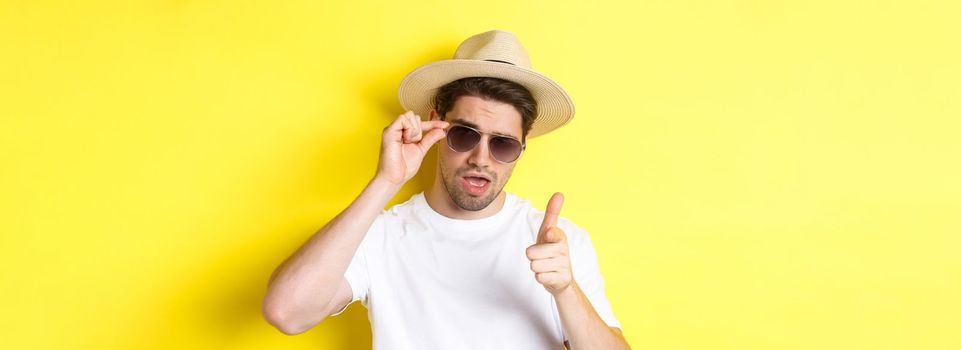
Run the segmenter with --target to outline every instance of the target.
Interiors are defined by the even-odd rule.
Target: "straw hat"
[[[545,134],[569,122],[574,116],[574,106],[571,99],[562,87],[549,78],[533,70],[527,52],[514,34],[504,31],[494,30],[472,36],[461,43],[455,52],[453,59],[438,61],[421,66],[407,75],[400,84],[398,94],[401,105],[421,116],[426,116],[433,107],[433,98],[438,88],[452,81],[468,77],[491,77],[504,79],[520,84],[530,91],[537,103],[537,115],[528,134],[529,138]]]

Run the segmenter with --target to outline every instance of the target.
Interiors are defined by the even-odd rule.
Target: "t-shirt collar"
[[[463,231],[475,231],[479,229],[493,227],[500,224],[506,220],[515,204],[514,194],[506,193],[504,205],[498,212],[493,215],[484,218],[476,219],[456,219],[447,217],[437,212],[427,203],[425,195],[421,192],[414,196],[416,211],[423,214],[436,227],[446,230]]]

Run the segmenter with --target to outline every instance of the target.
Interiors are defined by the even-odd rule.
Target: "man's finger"
[[[410,116],[410,120],[412,127],[412,135],[411,142],[413,143],[417,142],[421,140],[423,136],[421,125],[421,121],[419,117],[411,113]]]
[[[430,148],[434,144],[446,136],[446,130],[441,128],[437,128],[427,132],[423,138],[418,144],[423,152],[426,153]]]
[[[419,141],[422,137],[419,117],[412,112],[409,112],[404,115],[407,117],[408,136],[407,141],[409,143],[415,143]]]
[[[435,128],[444,128],[450,124],[443,121],[421,121],[418,116],[414,115],[412,111],[404,114],[406,122],[404,124],[405,134],[405,143],[419,143],[424,138],[426,133]],[[432,144],[437,141],[429,143]]]
[[[421,127],[424,132],[427,132],[435,128],[446,129],[450,124],[449,122],[437,120],[433,120],[429,121],[421,121]]]
[[[566,233],[559,228],[555,226],[548,229],[546,236],[546,242],[551,243],[555,243],[562,242],[566,240]]]
[[[560,257],[554,257],[547,258],[531,260],[530,267],[531,271],[536,273],[551,272],[562,272],[566,270],[565,260]]]
[[[546,233],[549,228],[556,226],[564,198],[562,193],[556,191],[552,196],[547,205],[543,221],[539,231],[539,242],[541,237],[540,236]]]
[[[537,244],[530,246],[526,249],[525,254],[529,260],[533,260],[549,258],[561,256],[568,256],[568,250],[566,249],[566,244],[562,243],[544,243],[540,244]]]
[[[401,116],[402,134],[402,143],[412,143],[413,135],[413,126],[410,118],[407,113]]]
[[[537,242],[538,244],[543,243],[555,243],[562,242],[566,240],[566,235],[563,230],[555,226],[547,228],[547,229],[539,234]]]
[[[398,116],[392,123],[385,128],[385,133],[394,133],[398,131],[402,131],[403,129],[403,123],[405,119],[405,114],[401,114],[403,115]],[[400,136],[403,137],[403,135]]]
[[[555,283],[559,283],[564,277],[558,272],[540,272],[535,274],[535,278],[537,282],[546,285],[550,285]]]

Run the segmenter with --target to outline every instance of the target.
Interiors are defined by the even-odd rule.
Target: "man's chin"
[[[472,211],[479,211],[488,207],[497,198],[496,194],[493,194],[493,189],[489,189],[490,193],[486,193],[476,196],[465,193],[451,193],[451,198],[454,203],[463,210]]]

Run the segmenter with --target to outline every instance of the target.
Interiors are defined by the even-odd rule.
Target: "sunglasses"
[[[490,136],[488,140],[490,153],[495,160],[502,163],[511,163],[517,160],[526,147],[526,145],[512,137],[491,134],[487,134]],[[447,130],[447,142],[450,149],[457,152],[468,152],[474,149],[480,141],[483,133],[473,128],[464,125],[454,124]]]

